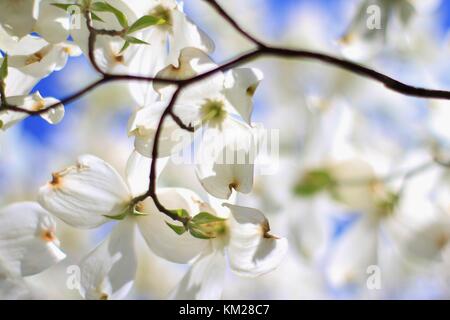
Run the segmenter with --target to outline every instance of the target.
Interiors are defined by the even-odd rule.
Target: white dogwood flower
[[[397,228],[399,224],[399,217],[397,211],[397,207],[399,203],[399,195],[390,190],[384,181],[378,178],[372,166],[363,160],[355,158],[339,162],[329,167],[330,176],[336,185],[331,192],[335,199],[346,205],[351,211],[360,213],[359,217],[337,241],[327,268],[328,277],[333,285],[340,286],[362,282],[366,279],[368,266],[380,265],[381,249],[385,237],[394,242],[398,240],[400,232]]]
[[[255,152],[255,138],[250,125],[253,105],[252,98],[259,83],[262,79],[261,71],[254,69],[234,69],[225,74],[218,72],[205,81],[192,85],[181,92],[173,109],[175,114],[180,117],[185,124],[191,124],[200,134],[201,139],[199,150],[197,154],[197,174],[202,184],[209,193],[218,198],[228,199],[234,189],[243,193],[251,192],[253,182],[253,172]],[[173,90],[172,86],[154,86],[161,93],[162,101],[147,106],[135,112],[129,123],[129,133],[135,136],[135,147],[142,155],[151,156],[153,148],[154,137],[162,113],[167,106],[167,101],[170,97]],[[217,67],[206,54],[195,48],[186,48],[181,51],[178,66],[170,65],[159,72],[158,77],[174,79],[185,79],[213,69]],[[172,119],[168,118],[163,127],[160,146],[158,151],[160,156],[167,156],[177,152],[192,141],[190,133],[180,129],[177,123]]]
[[[78,56],[82,53],[79,48],[71,43],[67,42],[52,44],[41,38],[33,36],[26,36],[8,49],[8,61],[10,67],[17,69],[23,73],[34,77],[38,81],[52,73],[52,72],[61,70],[66,64],[69,57]]]
[[[139,0],[131,5],[132,9],[139,14],[146,14],[164,19],[165,23],[159,25],[144,31],[143,35],[145,41],[156,44],[153,49],[150,47],[148,52],[154,50],[151,56],[157,58],[156,54],[163,52],[168,48],[168,54],[162,55],[163,57],[167,56],[166,65],[171,64],[177,67],[180,54],[182,49],[189,47],[193,47],[205,52],[209,53],[214,50],[214,43],[206,34],[187,17],[183,10],[183,4],[173,0],[155,0],[149,1],[143,0]]]
[[[67,13],[57,8],[53,4],[59,1],[47,0],[5,0],[0,2],[0,25],[12,36],[21,38],[33,32],[37,33],[51,43],[58,43],[66,40],[69,33],[69,18]]]
[[[390,35],[389,31],[396,27],[400,29],[409,24],[414,15],[424,12],[429,12],[437,7],[441,0],[420,1],[422,0],[399,0],[395,1],[377,0],[365,0],[359,6],[350,26],[340,41],[344,55],[350,58],[357,59],[364,59],[374,55],[384,47]],[[395,33],[399,33],[398,29]]]
[[[50,124],[56,124],[60,122],[64,116],[65,111],[63,105],[58,103],[61,102],[54,98],[43,98],[38,91],[31,95],[15,96],[7,97],[6,100],[8,104],[30,111],[37,111],[44,110],[51,106],[57,105],[57,107],[52,109],[47,112],[41,114],[40,116]],[[8,110],[0,110],[0,129],[5,130],[9,128],[29,116],[27,113]]]
[[[191,190],[175,188],[163,188],[158,190],[158,198],[165,207],[172,210],[184,210],[193,217],[190,221],[198,223],[195,227],[208,229],[179,235],[166,224],[178,227],[179,223],[167,217],[157,209],[152,199],[148,198],[134,207],[131,201],[135,196],[141,195],[148,187],[149,160],[135,152],[130,158],[127,167],[127,182],[108,164],[101,159],[88,155],[79,157],[77,164],[53,175],[52,181],[40,189],[39,202],[53,214],[72,226],[80,228],[93,228],[105,223],[112,218],[120,220],[108,238],[104,241],[81,262],[81,294],[88,299],[121,299],[128,293],[134,281],[137,260],[134,247],[134,236],[137,228],[151,250],[160,257],[176,263],[186,263],[200,255],[199,261],[210,259],[209,254],[213,248],[218,248],[214,256],[223,257],[223,248],[228,247],[231,268],[240,274],[256,276],[270,271],[278,265],[286,251],[287,244],[285,239],[279,239],[270,235],[268,222],[258,210],[228,205],[234,218],[229,223],[221,219],[219,223],[203,223],[195,216],[202,217],[200,212],[213,211]],[[198,233],[205,234],[213,233],[216,238],[209,240],[199,239]],[[201,287],[215,287],[215,283],[206,281]],[[203,263],[195,263],[192,272],[196,270]],[[191,286],[186,280],[184,286]],[[185,289],[179,288],[180,294]],[[224,270],[222,265],[219,270]]]
[[[221,299],[224,285],[227,261],[232,271],[239,276],[248,277],[257,277],[272,271],[277,268],[287,253],[288,245],[286,238],[280,238],[271,234],[268,220],[261,212],[256,209],[223,203],[223,207],[214,209],[208,205],[204,204],[208,210],[226,220],[213,222],[205,223],[206,229],[214,233],[214,238],[207,241],[208,245],[199,257],[194,261],[192,266],[171,294],[172,299]]]
[[[55,223],[49,213],[40,207],[37,203],[31,202],[18,202],[0,209],[0,278],[8,278],[13,279],[17,277],[25,277],[39,273],[47,269],[65,258],[65,254],[59,249],[59,242],[55,234]]]
[[[79,157],[77,164],[54,174],[51,182],[41,188],[39,194],[39,202],[53,214],[75,228],[94,228],[114,219],[120,220],[108,238],[104,241],[81,262],[81,294],[88,299],[121,299],[128,293],[133,283],[136,270],[136,256],[134,246],[134,232],[138,228],[152,251],[164,258],[181,263],[186,263],[199,254],[208,243],[189,235],[177,236],[164,222],[163,214],[158,211],[150,198],[134,207],[131,202],[133,198],[145,192],[148,186],[150,159],[145,158],[134,152],[127,165],[127,181],[125,182],[115,169],[99,158],[89,155]],[[158,197],[167,208],[176,210],[184,209],[190,212],[200,212],[199,205],[192,201],[189,191],[171,188],[158,190]],[[159,226],[158,230],[154,230],[154,225]],[[167,251],[171,247],[175,251]],[[140,211],[137,215],[135,209]]]
[[[40,111],[52,106],[52,109],[39,115],[50,124],[56,124],[61,121],[64,116],[64,107],[59,100],[52,98],[43,98],[38,91],[30,95],[28,93],[38,81],[36,77],[30,75],[11,67],[9,61],[9,56],[7,61],[5,58],[0,59],[0,65],[6,69],[6,77],[2,81],[2,85],[5,92],[5,100],[8,105],[30,111]],[[6,130],[18,122],[28,117],[28,114],[24,112],[20,112],[4,109],[6,110],[0,110],[0,130]]]

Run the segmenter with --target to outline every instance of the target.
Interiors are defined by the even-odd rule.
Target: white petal
[[[176,10],[172,11],[173,29],[173,38],[171,44],[169,59],[170,64],[176,62],[178,58],[179,53],[183,48],[190,47],[196,48],[204,52],[209,53],[214,50],[214,44],[212,40],[188,18],[186,16],[183,12]]]
[[[127,186],[118,173],[106,162],[96,157],[89,155],[85,155],[78,158],[77,164],[57,173],[53,173],[53,180],[41,188],[39,194],[39,201],[43,207],[67,223],[75,227],[84,228],[92,228],[100,225],[104,223],[108,220],[104,215],[113,216],[117,216],[124,212],[128,207],[131,196]]]
[[[403,254],[414,261],[428,263],[434,261],[441,261],[443,252],[447,248],[450,241],[450,227],[448,217],[443,217],[446,219],[440,219],[430,223],[416,231],[414,230],[409,234],[407,236],[400,248]]]
[[[33,31],[37,32],[40,35],[50,43],[58,43],[66,41],[69,34],[69,14],[51,4],[55,2],[52,0],[41,0],[39,7],[39,15]]]
[[[55,44],[48,44],[44,39],[28,36],[19,41],[17,49],[12,52],[9,52],[10,56],[8,60],[10,67],[18,68],[21,72],[39,79],[47,76],[54,71],[58,71],[64,67],[69,56],[77,54],[76,46],[67,43]]]
[[[41,108],[45,109],[58,103],[59,105],[55,108],[53,108],[49,111],[45,113],[44,113],[40,116],[49,123],[52,124],[56,124],[60,122],[63,118],[65,113],[64,105],[60,104],[60,101],[54,98],[45,98],[43,104],[45,105]]]
[[[230,220],[230,238],[228,251],[230,266],[234,272],[240,275],[253,277],[262,275],[271,271],[277,268],[287,253],[288,247],[287,239],[274,236],[269,233],[270,229],[268,221],[262,213],[255,209],[227,204],[223,204],[231,210],[232,216]]]
[[[244,124],[239,123],[233,119],[229,119],[223,126],[223,130],[208,129],[203,132],[202,139],[196,158],[196,171],[202,185],[208,193],[218,198],[227,199],[231,196],[233,190],[243,193],[250,193],[253,187],[253,181],[256,146],[251,129]]]
[[[56,226],[50,215],[36,203],[32,202],[22,202],[10,205],[0,210],[0,266],[14,276],[27,276],[39,273],[50,267],[65,258],[65,254],[59,249],[59,242],[55,235],[55,230]]]
[[[108,238],[104,241],[83,260],[80,265],[81,275],[81,285],[80,292],[85,299],[122,299],[128,294],[133,285],[137,267],[137,261],[134,244],[135,230],[135,223],[129,218],[119,222]]]
[[[22,278],[2,278],[0,275],[0,300],[29,300],[33,299],[33,295],[30,289]],[[1,275],[1,269],[0,272]]]
[[[15,0],[2,0],[0,3],[0,22],[4,29],[10,34],[18,37],[22,37],[32,32],[33,27],[36,21],[34,16],[35,2],[34,0],[19,1]]]
[[[0,129],[5,131],[28,116],[26,113],[23,113],[6,110],[7,111],[0,111]],[[26,103],[29,97],[25,96],[18,96],[16,97],[9,97],[7,98],[7,102],[12,105],[23,107]]]
[[[344,56],[350,59],[357,60],[366,60],[377,54],[382,49],[386,39],[386,32],[391,12],[389,12],[390,2],[378,2],[377,6],[381,11],[381,16],[385,18],[381,20],[381,28],[367,28],[367,9],[371,1],[367,1],[367,0],[360,4],[359,8],[350,26],[343,37],[340,40],[341,50]]]
[[[187,79],[197,75],[211,70],[217,67],[217,66],[205,52],[193,47],[186,47],[180,51],[179,55],[177,58],[176,62],[173,62],[157,73],[157,77],[162,78],[180,80]],[[182,93],[179,100],[186,100],[188,95],[190,97],[195,97],[195,92],[201,92],[203,87],[203,92],[207,94],[211,94],[211,92],[219,92],[223,86],[224,78],[223,73],[219,72],[204,81],[202,81],[198,84],[194,84]],[[153,87],[165,97],[169,96],[174,89],[164,84],[155,83]],[[200,97],[196,97],[197,100],[203,96],[204,94]],[[201,88],[196,90],[192,88]]]
[[[226,266],[226,262],[223,250],[211,248],[197,258],[189,270],[178,285],[170,295],[170,299],[185,300],[214,300],[221,299],[224,285]]]
[[[130,62],[129,73],[135,75],[139,75],[149,77],[155,75],[166,66],[167,48],[167,33],[157,28],[151,28],[144,33],[148,34],[142,39],[151,45],[142,46]],[[139,107],[149,106],[159,99],[159,95],[153,88],[153,83],[142,81],[129,81],[129,91]]]
[[[198,239],[193,237],[187,232],[180,236],[167,226],[166,221],[172,224],[181,225],[179,222],[174,221],[158,211],[150,198],[142,203],[142,212],[146,213],[146,216],[138,217],[138,225],[142,235],[153,252],[159,256],[167,260],[178,263],[185,263],[191,260],[202,252],[207,246],[210,241]],[[203,204],[200,198],[193,192],[186,189],[174,188],[158,189],[158,198],[167,209],[186,209],[191,216],[199,213]]]
[[[240,68],[238,69],[234,69],[227,73],[225,81],[225,94],[227,98],[244,120],[249,124],[251,123],[251,116],[253,109],[253,96],[259,84],[263,78],[263,74],[259,69]]]
[[[162,114],[167,105],[167,102],[159,102],[147,107],[142,108],[136,111],[130,119],[128,130],[130,134],[135,136],[135,149],[141,154],[147,157],[152,157],[153,146],[155,134]],[[179,152],[182,148],[190,143],[192,139],[192,133],[180,128],[173,120],[171,117],[166,117],[163,126],[159,139],[158,156],[161,157],[166,157],[176,152]],[[190,116],[185,116],[185,114],[189,115],[192,111],[182,112],[186,109],[180,108],[176,108],[176,113],[184,121],[189,121]]]
[[[60,102],[53,98],[42,98],[38,91],[35,94],[28,96],[15,96],[7,98],[7,102],[12,105],[19,107],[26,110],[32,111],[36,111],[44,109],[54,104]],[[0,111],[0,128],[4,130],[9,128],[24,118],[28,117],[28,114],[20,112],[10,111]],[[51,124],[55,124],[59,122],[63,118],[64,114],[64,107],[61,105],[40,116]]]
[[[334,249],[327,270],[328,275],[332,284],[336,286],[341,286],[349,284],[359,283],[367,278],[367,267],[377,264],[378,240],[378,225],[373,221],[367,217],[363,217],[352,225],[348,231],[338,241],[337,245]]]
[[[334,180],[337,181],[337,185],[335,189],[337,199],[351,208],[367,213],[371,213],[376,210],[377,206],[376,188],[374,188],[376,180],[375,172],[369,163],[361,159],[355,158],[338,162],[330,165],[330,172]],[[374,181],[374,183],[356,183],[361,180],[368,181]],[[380,182],[380,188],[384,187]]]
[[[152,161],[151,158],[145,157],[140,154],[136,151],[133,152],[128,160],[126,169],[128,186],[133,196],[138,196],[143,194],[148,191],[149,185],[149,178],[151,165]],[[168,157],[166,158],[159,158],[156,166],[157,172],[157,178],[160,174],[164,169],[169,159]]]
[[[6,97],[27,95],[32,89],[41,79],[28,75],[27,75],[17,69],[13,68],[8,68],[8,76],[5,82],[6,84]]]

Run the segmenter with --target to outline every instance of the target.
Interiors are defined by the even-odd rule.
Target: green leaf
[[[93,12],[91,12],[91,14],[92,20],[102,22],[104,22],[104,20],[103,20],[97,15]]]
[[[5,80],[7,78],[8,74],[8,55],[6,54],[3,60],[2,64],[0,68],[0,78],[1,80]]]
[[[130,43],[133,44],[144,44],[148,45],[149,43],[146,42],[137,38],[129,36],[126,36],[124,39]]]
[[[212,223],[225,221],[226,219],[221,218],[213,215],[207,212],[201,212],[195,216],[191,219],[191,223],[197,225],[207,224]]]
[[[294,193],[301,197],[309,197],[314,195],[320,192],[325,190],[330,187],[334,184],[333,178],[331,176],[326,170],[322,169],[316,169],[305,173],[301,180],[294,188]]]
[[[127,18],[124,13],[123,13],[119,10],[106,2],[96,2],[90,5],[92,6],[90,7],[91,11],[102,12],[108,12],[113,14],[124,29],[128,29],[128,22]]]
[[[106,215],[102,215],[105,217],[113,220],[124,220],[130,212],[129,209],[124,210],[121,214],[114,216]]]
[[[75,4],[65,4],[55,3],[51,3],[51,5],[63,10],[67,12],[68,11],[70,7],[74,6],[78,6],[79,8],[79,5]]]
[[[120,54],[121,54],[132,44],[143,44],[148,45],[148,43],[142,40],[138,39],[134,37],[128,36],[126,36],[125,38],[124,36],[125,42],[119,53]]]
[[[201,212],[190,220],[188,224],[188,228],[190,232],[194,237],[202,239],[210,239],[214,238],[226,232],[226,219],[221,218],[213,215],[207,212]]]
[[[166,222],[166,223],[173,231],[179,235],[181,235],[185,233],[186,232],[186,228],[184,226],[180,226]]]
[[[119,55],[123,53],[131,44],[129,41],[125,41],[125,42],[120,51],[119,50]]]
[[[184,209],[179,209],[175,210],[171,210],[169,211],[176,215],[180,218],[190,218],[190,216],[188,212]]]
[[[133,33],[146,28],[151,27],[149,26],[164,24],[166,21],[164,19],[148,15],[147,15],[140,18],[135,22],[131,25],[127,32],[129,34]]]
[[[189,229],[190,234],[194,237],[200,239],[206,240],[214,238],[215,237],[207,234],[202,230],[197,228],[191,227]]]
[[[382,214],[387,215],[385,216],[392,214],[395,210],[400,200],[400,195],[397,193],[392,192],[388,192],[382,200],[377,203],[378,208]]]

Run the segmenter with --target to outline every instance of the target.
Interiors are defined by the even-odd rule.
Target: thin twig
[[[146,77],[130,75],[109,74],[103,71],[96,62],[94,53],[97,35],[121,36],[120,31],[97,29],[93,28],[91,15],[88,9],[85,13],[89,35],[89,58],[95,70],[101,74],[102,78],[57,103],[41,110],[28,110],[15,106],[10,106],[3,103],[4,96],[2,94],[2,103],[4,110],[8,110],[26,113],[31,116],[45,113],[61,104],[65,105],[80,98],[99,86],[108,82],[119,81],[141,81],[176,85],[177,88],[161,117],[155,134],[153,146],[149,188],[148,192],[134,200],[138,202],[151,197],[160,211],[166,214],[173,219],[186,223],[186,219],[182,219],[166,208],[160,203],[156,194],[156,169],[158,154],[158,145],[164,121],[169,114],[181,128],[191,131],[195,130],[190,124],[186,125],[173,111],[178,96],[181,91],[190,85],[206,79],[215,74],[243,64],[263,56],[271,56],[279,58],[306,59],[322,62],[348,71],[363,77],[371,79],[382,84],[387,88],[404,95],[422,98],[428,98],[450,100],[450,91],[429,89],[408,85],[384,74],[354,62],[322,53],[305,50],[298,50],[267,45],[243,29],[223,8],[216,0],[204,0],[238,32],[257,47],[246,53],[242,54],[211,70],[184,80],[153,77]]]

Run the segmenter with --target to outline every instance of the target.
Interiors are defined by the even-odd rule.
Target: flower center
[[[202,106],[200,111],[202,122],[211,124],[213,126],[220,125],[225,119],[227,115],[223,101],[207,99],[205,103]]]
[[[170,9],[163,6],[164,5],[159,5],[150,12],[150,16],[151,15],[157,18],[164,19],[165,21],[165,23],[161,25],[163,26],[166,25],[172,25],[172,20],[171,11]]]

